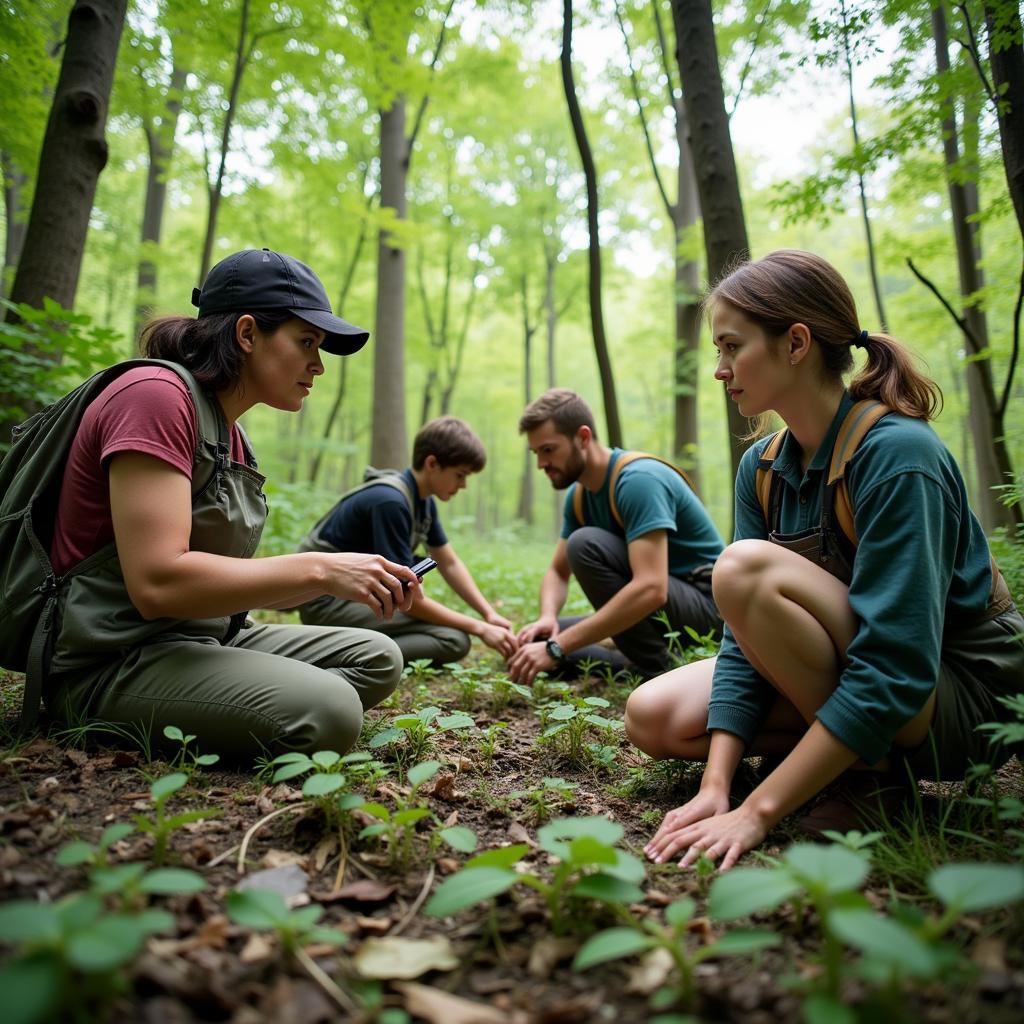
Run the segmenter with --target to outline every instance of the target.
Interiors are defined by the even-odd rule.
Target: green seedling
[[[478,751],[486,769],[491,769],[496,750],[498,733],[502,730],[508,728],[508,723],[504,721],[496,721],[483,730],[478,738]]]
[[[713,657],[718,654],[721,642],[714,629],[702,636],[690,626],[684,626],[682,631],[673,628],[666,613],[663,609],[654,615],[655,620],[662,626],[670,657],[679,666]],[[683,645],[682,638],[684,634],[689,638],[689,643]]]
[[[522,868],[520,862],[529,851],[527,843],[487,851],[471,859],[463,870],[445,880],[427,903],[425,912],[431,916],[445,917],[486,900],[490,900],[518,884],[532,888],[543,896],[549,912],[553,930],[557,933],[586,926],[589,916],[575,913],[581,902],[587,899],[614,906],[620,906],[643,899],[639,883],[644,879],[644,866],[636,857],[615,847],[625,831],[622,826],[601,816],[585,818],[560,819],[540,828],[537,838],[540,848],[557,858],[550,881]]]
[[[134,831],[134,826],[124,823],[115,823],[105,827],[98,842],[94,845],[82,840],[75,840],[60,849],[55,858],[57,864],[64,867],[70,867],[86,864],[92,867],[104,867],[108,863],[107,854],[111,847]]]
[[[154,803],[154,813],[152,818],[145,815],[139,815],[134,818],[136,830],[153,836],[152,860],[155,864],[162,865],[166,856],[169,838],[175,830],[193,822],[216,816],[219,812],[213,809],[194,810],[168,816],[166,812],[166,804],[170,797],[188,783],[188,776],[183,773],[172,773],[154,780],[150,787],[151,796]]]
[[[466,709],[472,708],[477,698],[483,681],[488,673],[487,669],[479,665],[464,666],[460,664],[447,666],[454,680],[457,690],[459,707]]]
[[[462,710],[449,715],[439,715],[434,721],[439,732],[450,732],[455,736],[459,757],[455,763],[459,765],[466,752],[466,746],[469,732],[476,729],[476,721],[472,716]]]
[[[367,746],[374,750],[392,746],[397,760],[401,763],[415,763],[420,761],[431,752],[433,745],[433,738],[437,731],[435,720],[443,711],[435,706],[422,708],[417,714],[400,715],[393,719],[391,725],[374,735]]]
[[[586,748],[586,755],[593,767],[601,771],[610,772],[614,769],[618,757],[619,747],[600,743],[587,743]]]
[[[189,750],[189,744],[197,737],[191,734],[186,735],[177,726],[166,726],[163,731],[164,737],[181,744],[181,748],[171,763],[172,770],[183,772],[190,776],[200,768],[209,767],[219,762],[219,754],[206,754],[200,755],[197,751]]]
[[[416,823],[433,814],[429,808],[415,803],[416,794],[420,786],[433,777],[442,766],[439,761],[432,760],[411,766],[407,774],[407,780],[411,788],[407,796],[403,797],[394,811],[377,802],[366,802],[361,805],[361,811],[379,820],[362,829],[358,838],[383,837],[387,842],[391,867],[401,866],[403,870],[407,869],[412,853],[412,840]]]
[[[14,957],[0,967],[0,990],[3,994],[4,1019],[10,1024],[32,1024],[46,1020],[81,1021],[103,1019],[112,999],[127,988],[120,970],[140,953],[148,936],[174,927],[175,917],[167,911],[149,908],[134,912],[108,913],[98,892],[77,893],[51,905],[22,900],[0,907],[0,940],[15,947]]]
[[[695,946],[688,929],[697,908],[692,898],[683,898],[669,905],[665,911],[665,927],[649,919],[639,920],[625,908],[619,908],[619,915],[627,922],[624,926],[608,929],[593,936],[580,948],[573,962],[574,969],[579,971],[617,959],[644,954],[656,949],[664,949],[672,959],[677,979],[675,984],[659,990],[655,995],[659,1010],[678,1003],[686,1010],[694,1009],[696,1000],[695,974],[697,966],[706,960],[720,957],[756,954],[779,943],[779,937],[771,932],[755,930],[742,930],[729,933],[711,943]]]
[[[603,730],[607,735],[625,727],[621,720],[608,719],[598,714],[596,709],[603,709],[610,706],[609,700],[599,697],[578,697],[568,694],[565,700],[545,706],[538,712],[541,718],[543,730],[539,739],[540,744],[553,744],[570,764],[580,764],[584,762],[585,738],[589,729],[593,727]]]
[[[488,707],[491,713],[496,715],[501,713],[509,706],[514,695],[522,698],[524,703],[529,704],[535,700],[535,691],[529,687],[514,682],[504,673],[490,675],[485,682],[488,693]]]
[[[514,791],[508,795],[514,799],[528,799],[531,816],[535,824],[541,824],[549,820],[555,812],[572,799],[572,792],[578,788],[577,784],[568,782],[562,777],[544,777],[538,787],[528,790]]]
[[[433,666],[431,659],[414,659],[407,664],[403,670],[402,675],[402,679],[411,679],[416,682],[421,682],[431,678],[440,674],[440,670]]]
[[[226,899],[226,909],[231,920],[238,925],[257,930],[270,930],[276,934],[282,951],[286,957],[293,957],[301,947],[313,943],[341,946],[348,942],[348,936],[342,931],[317,925],[324,912],[323,907],[314,904],[293,910],[288,907],[283,897],[277,892],[255,888],[229,892]]]

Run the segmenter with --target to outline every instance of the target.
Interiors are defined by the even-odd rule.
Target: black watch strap
[[[556,661],[560,662],[565,659],[565,655],[557,640],[553,638],[548,638],[545,643],[545,650],[549,657]]]

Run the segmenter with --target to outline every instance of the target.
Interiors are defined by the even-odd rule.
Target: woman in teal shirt
[[[669,814],[645,850],[658,863],[681,853],[684,868],[704,853],[724,869],[761,842],[770,827],[843,775],[847,795],[866,795],[907,777],[961,779],[971,762],[1005,762],[1012,749],[993,750],[975,726],[1010,715],[998,699],[1024,686],[1024,622],[992,561],[982,529],[969,507],[962,475],[948,450],[927,424],[942,399],[937,386],[914,369],[906,349],[887,335],[861,330],[850,289],[830,263],[808,252],[781,250],[734,270],[709,295],[719,378],[743,415],[760,419],[775,411],[787,428],[771,467],[772,496],[766,512],[757,491],[758,465],[771,438],[764,438],[745,452],[736,481],[735,538],[713,570],[713,593],[727,626],[719,656],[662,675],[635,690],[626,707],[626,727],[632,741],[652,756],[707,760],[698,795]],[[858,544],[845,541],[830,517],[829,464],[842,423],[856,400],[880,401],[890,410],[864,435],[844,471]],[[748,754],[770,755],[781,762],[741,804],[730,811],[729,789],[739,761]],[[804,819],[807,829],[855,827],[857,807],[839,795]],[[853,348],[864,349],[867,361],[846,390],[842,377],[853,368]]]

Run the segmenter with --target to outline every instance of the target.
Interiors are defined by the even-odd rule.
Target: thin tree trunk
[[[228,104],[222,129],[219,164],[215,180],[209,187],[209,200],[207,224],[202,253],[198,282],[204,282],[211,265],[213,249],[227,157],[230,144],[230,135],[237,107],[241,83],[249,56],[246,48],[248,27],[250,0],[242,0],[240,23],[232,80],[229,92]]]
[[[987,533],[999,526],[1011,527],[1020,514],[1002,503],[993,488],[1012,481],[1012,467],[1004,439],[1004,431],[993,384],[991,359],[970,360],[966,366],[968,390],[970,432],[973,441],[976,483],[975,506]],[[944,156],[959,274],[964,319],[970,328],[967,347],[973,355],[971,337],[979,352],[987,349],[989,344],[986,314],[977,297],[984,284],[981,255],[978,195],[975,181],[963,182],[955,171],[961,164],[954,104],[947,100],[942,119]],[[940,4],[932,10],[932,27],[937,69],[941,76],[949,73],[948,39],[945,9]]]
[[[524,407],[530,403],[532,394],[532,364],[531,353],[533,336],[537,328],[530,320],[526,273],[524,270],[520,285],[520,293],[522,308],[523,338],[524,346]],[[532,526],[533,522],[533,470],[531,453],[527,449],[524,454],[524,462],[517,513],[517,518]]]
[[[617,403],[614,377],[606,338],[602,306],[601,261],[598,216],[598,190],[596,170],[574,84],[572,68],[572,0],[563,0],[563,32],[561,58],[562,78],[571,121],[586,180],[588,233],[589,291],[592,330],[604,401],[609,444],[620,448],[624,444]]]
[[[408,460],[406,427],[404,369],[405,251],[390,244],[391,232],[381,229],[378,242],[377,288],[374,348],[374,377],[371,463],[379,467],[403,468]],[[410,147],[405,133],[406,103],[404,96],[395,96],[390,109],[381,112],[380,204],[382,209],[393,209],[397,220],[405,220],[407,211],[406,188]]]
[[[0,166],[2,170],[4,186],[5,228],[5,244],[2,277],[0,281],[0,296],[6,296],[12,284],[23,246],[27,226],[26,213],[23,206],[23,191],[27,183],[27,176],[14,163],[6,152],[0,152]]]
[[[158,125],[147,123],[145,128],[149,157],[141,234],[141,244],[137,272],[136,315],[136,338],[142,326],[152,315],[157,289],[157,273],[156,252],[159,246],[167,191],[167,180],[173,153],[176,129],[182,106],[182,100],[187,78],[187,70],[174,62],[172,69],[163,114]]]
[[[715,283],[736,261],[749,258],[749,246],[719,67],[710,0],[672,0],[677,49],[676,55],[680,73],[704,232],[704,241],[709,281]],[[748,431],[747,423],[723,391],[728,417],[733,480],[747,444],[743,437]]]
[[[870,277],[881,331],[888,332],[885,313],[868,208],[864,173],[860,167],[860,149],[858,121],[853,85],[853,65],[849,37],[849,31],[844,0],[840,0],[840,8],[842,23],[842,36],[853,142],[857,167],[858,187],[867,247]]]

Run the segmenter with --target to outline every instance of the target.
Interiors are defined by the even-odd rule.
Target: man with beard
[[[605,447],[598,441],[593,414],[584,399],[569,389],[550,389],[530,404],[520,419],[519,432],[527,435],[529,447],[556,490],[567,490],[561,536],[540,587],[540,617],[518,633],[519,648],[508,663],[512,679],[529,685],[540,671],[555,672],[585,660],[598,660],[651,677],[674,666],[666,631],[678,632],[678,644],[693,642],[683,628],[689,626],[702,635],[720,628],[721,620],[711,595],[711,569],[724,544],[700,500],[675,468],[656,459]],[[591,616],[559,618],[573,574],[595,610]],[[669,627],[653,618],[660,610],[667,614]],[[607,645],[606,638],[613,638],[616,650]]]

